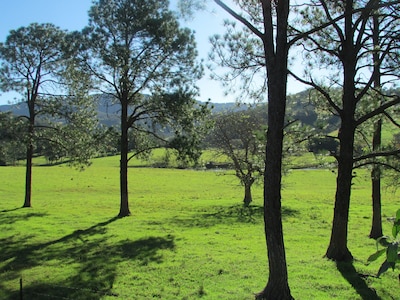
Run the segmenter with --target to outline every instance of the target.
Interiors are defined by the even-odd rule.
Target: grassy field
[[[115,218],[119,210],[118,157],[95,159],[92,166],[81,173],[64,165],[35,167],[33,171],[33,208],[22,209],[24,190],[24,170],[22,166],[0,168],[1,183],[0,192],[0,299],[18,299],[21,277],[25,299],[253,299],[255,293],[263,288],[268,277],[268,269],[262,215],[262,188],[254,187],[254,204],[247,210],[241,206],[243,191],[232,174],[212,171],[142,168],[133,166],[129,169],[131,217],[121,219]],[[399,299],[398,270],[390,270],[379,278],[375,278],[380,262],[366,264],[367,257],[375,251],[375,242],[368,238],[371,221],[370,187],[368,173],[359,170],[354,182],[349,225],[349,246],[355,258],[353,264],[338,264],[323,258],[329,240],[335,188],[335,174],[328,170],[293,170],[284,178],[283,201],[283,218],[290,286],[295,299]],[[398,196],[389,190],[383,190],[383,217],[391,217],[399,207]],[[384,231],[389,234],[390,223],[384,218]]]

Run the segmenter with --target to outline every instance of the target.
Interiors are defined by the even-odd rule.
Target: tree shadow
[[[336,262],[336,266],[338,270],[341,274],[351,285],[360,296],[363,300],[380,300],[381,298],[379,297],[374,289],[370,288],[362,277],[365,277],[365,275],[359,274],[354,267],[352,262]]]
[[[9,224],[7,225],[13,224],[19,221],[25,221],[28,219],[38,217],[38,218],[47,216],[49,214],[45,213],[32,212],[28,212],[25,214],[16,215],[12,215],[6,214],[3,210],[3,214],[0,215],[0,224],[4,225]],[[6,211],[8,212],[15,211],[13,210],[9,210],[11,211]]]
[[[58,239],[44,243],[27,246],[19,245],[14,242],[14,248],[9,248],[6,254],[0,253],[0,260],[8,262],[0,270],[0,274],[7,274],[7,280],[19,280],[21,272],[44,264],[48,261],[56,261],[59,266],[73,264],[72,274],[56,276],[65,278],[57,281],[41,282],[31,278],[26,281],[30,282],[23,290],[27,299],[77,299],[101,299],[107,296],[117,296],[112,290],[117,273],[118,264],[124,261],[131,260],[140,265],[146,265],[150,263],[161,263],[163,259],[161,250],[175,250],[174,237],[170,235],[163,237],[148,237],[132,241],[126,240],[110,244],[106,226],[120,218],[116,217],[100,223],[83,230],[77,230],[70,234]],[[17,293],[8,292],[9,298],[18,297]]]
[[[17,208],[16,208],[5,210],[0,211],[0,213],[5,213],[12,212],[23,209],[23,207],[19,207]]]
[[[170,223],[176,225],[186,227],[192,227],[194,226],[207,228],[219,224],[246,223],[250,223],[254,224],[263,221],[264,211],[263,206],[256,205],[244,206],[241,204],[230,206],[216,206],[209,209],[214,212],[204,212],[191,215],[189,218],[180,218],[174,217],[169,220]],[[282,207],[282,218],[298,215],[299,211],[286,207]]]

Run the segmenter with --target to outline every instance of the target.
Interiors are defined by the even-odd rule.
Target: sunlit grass
[[[119,179],[118,156],[94,159],[92,166],[81,172],[63,165],[48,167],[34,167],[32,209],[22,209],[24,190],[24,167],[0,167],[2,182],[0,189],[0,299],[12,299],[18,297],[19,281],[22,276],[27,299],[47,299],[37,293],[73,299],[253,299],[253,293],[260,291],[267,281],[268,273],[263,223],[261,186],[254,187],[254,203],[249,210],[242,207],[243,190],[231,172],[192,170],[138,168],[133,161],[129,173],[129,182],[131,217],[116,219],[119,209]],[[374,299],[374,290],[381,299],[396,299],[398,295],[398,270],[385,273],[380,279],[374,277],[379,267],[379,261],[366,266],[366,258],[375,251],[375,242],[368,238],[371,222],[371,204],[368,171],[358,171],[353,187],[349,229],[349,246],[355,258],[353,265],[338,265],[323,258],[329,240],[333,210],[336,174],[329,170],[292,170],[284,177],[282,207],[290,286],[295,299]],[[398,195],[383,189],[383,216],[391,216],[398,208]],[[390,224],[384,218],[384,231],[389,232]]]

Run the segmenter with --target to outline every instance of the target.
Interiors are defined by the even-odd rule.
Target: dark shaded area
[[[175,249],[174,237],[170,235],[163,237],[149,237],[136,240],[127,240],[112,244],[108,242],[109,237],[107,225],[120,219],[115,217],[82,230],[77,230],[68,235],[55,240],[43,243],[29,244],[29,238],[23,237],[8,237],[0,240],[1,249],[0,258],[5,264],[0,270],[3,278],[14,281],[18,286],[21,272],[42,265],[51,260],[58,261],[60,265],[76,264],[75,274],[57,282],[35,282],[35,277],[25,280],[31,284],[23,287],[24,299],[72,299],[76,300],[101,299],[105,296],[119,296],[111,291],[117,274],[117,267],[120,262],[132,260],[141,265],[147,265],[151,263],[163,263],[163,257],[159,250],[171,250]],[[19,294],[6,290],[5,286],[0,283],[0,288],[7,299],[19,299]]]
[[[263,206],[253,205],[245,206],[241,204],[230,206],[216,206],[209,209],[205,212],[197,212],[186,218],[174,217],[167,221],[171,224],[186,227],[204,227],[206,228],[220,224],[246,223],[254,223],[252,224],[263,222],[264,209]],[[299,214],[299,211],[286,207],[282,207],[282,216],[283,218],[291,216],[295,216]]]
[[[9,210],[11,211],[4,212],[0,212],[0,224],[4,224],[2,225],[9,224],[7,225],[13,224],[20,221],[27,221],[28,219],[35,218],[39,218],[47,216],[49,214],[44,213],[30,212],[25,213],[27,214],[15,215],[16,214],[12,215],[6,213],[8,212],[15,211],[13,210]]]
[[[380,300],[381,298],[379,297],[374,289],[368,287],[367,283],[365,282],[364,278],[368,277],[368,275],[361,274],[357,272],[355,268],[351,262],[337,262],[336,265],[338,270],[341,274],[351,285],[354,289],[360,296],[363,300]]]

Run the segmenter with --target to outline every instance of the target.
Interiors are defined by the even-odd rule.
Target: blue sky
[[[52,23],[62,29],[71,30],[79,30],[86,26],[88,21],[87,12],[92,4],[92,0],[0,0],[0,7],[1,16],[0,23],[0,42],[5,41],[9,31],[35,22],[40,23]],[[215,5],[209,7],[209,12],[202,12],[197,14],[193,20],[185,22],[183,25],[195,30],[199,53],[199,57],[206,60],[210,47],[208,39],[211,35],[224,32],[223,23],[223,19],[229,19],[229,16],[220,8]],[[207,70],[205,76],[198,83],[200,90],[199,100],[204,101],[210,98],[214,102],[231,102],[235,101],[234,96],[225,95],[220,83],[209,79],[209,74]],[[0,105],[12,101],[13,95],[7,94],[0,95]],[[293,93],[302,89],[292,82],[289,85],[289,92]],[[173,4],[177,0],[172,0]]]

